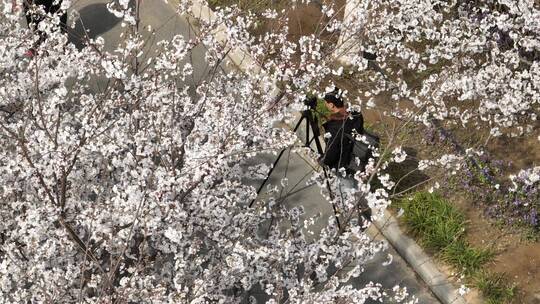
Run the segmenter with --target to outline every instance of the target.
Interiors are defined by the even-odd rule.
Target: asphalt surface
[[[324,227],[329,217],[334,215],[332,207],[320,194],[320,189],[315,185],[309,186],[305,185],[313,170],[312,166],[299,155],[293,152],[286,151],[269,180],[271,184],[279,185],[281,178],[288,177],[288,183],[282,192],[285,204],[290,207],[298,205],[304,206],[306,218],[318,214],[320,218],[311,229],[313,233],[311,237],[316,237],[318,231]],[[385,287],[390,289],[396,285],[404,286],[419,299],[419,303],[440,303],[433,296],[425,285],[407,264],[391,247],[387,252],[378,256],[365,266],[365,272],[358,278],[350,282],[355,286],[361,287],[370,282],[379,282]],[[68,23],[75,21],[75,27],[70,29],[70,41],[80,47],[83,43],[82,37],[94,38],[101,36],[106,40],[105,48],[111,52],[118,46],[121,40],[120,34],[125,31],[119,19],[107,11],[105,4],[109,1],[103,0],[74,0],[72,10],[79,11],[79,20],[69,20]],[[187,21],[176,15],[172,6],[161,0],[144,1],[140,11],[141,21],[141,28],[150,25],[156,32],[155,37],[148,36],[150,40],[146,56],[152,56],[156,50],[155,45],[157,41],[171,39],[174,35],[181,34],[187,37],[193,34]],[[208,66],[204,59],[204,48],[199,47],[193,54],[190,60],[194,68],[194,76],[191,82],[195,83],[208,72]],[[260,162],[273,163],[274,155],[264,155],[259,158]],[[382,266],[383,262],[387,260],[387,254],[393,255],[393,262],[387,266]],[[370,227],[369,232],[376,239],[382,238],[375,230]],[[262,180],[252,181],[255,184],[260,184]]]
[[[282,195],[285,198],[283,203],[290,207],[301,205],[304,207],[306,218],[319,215],[319,220],[310,229],[314,234],[306,233],[307,237],[316,237],[318,231],[325,227],[329,217],[335,216],[332,206],[323,198],[317,185],[307,186],[306,182],[313,171],[311,165],[305,160],[303,156],[286,150],[268,182],[274,185],[280,185],[280,180],[285,177],[288,179],[287,187],[283,188]],[[382,284],[386,288],[390,289],[396,285],[407,288],[408,292],[416,296],[420,303],[440,303],[432,294],[425,284],[391,246],[387,251],[378,255],[372,260],[368,264],[364,264],[365,272],[357,278],[350,281],[352,285],[360,288],[370,282],[377,282]],[[368,234],[376,240],[380,240],[384,237],[373,227],[369,227]],[[392,263],[386,266],[381,265],[388,259],[388,254],[392,255],[393,259]],[[267,156],[267,159],[274,159]],[[352,264],[349,268],[355,267]]]

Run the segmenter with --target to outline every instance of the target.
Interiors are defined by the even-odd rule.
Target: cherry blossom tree
[[[432,159],[421,160],[417,169],[440,168],[447,177],[463,172],[467,175],[482,175],[481,179],[493,188],[487,198],[496,196],[503,197],[502,205],[513,204],[515,193],[515,175],[519,176],[519,188],[527,188],[527,197],[533,197],[530,204],[517,202],[517,214],[526,214],[525,218],[535,229],[539,228],[537,219],[539,206],[534,198],[539,188],[527,182],[536,179],[537,167],[520,168],[510,176],[489,169],[486,154],[490,140],[496,137],[521,137],[523,142],[531,138],[535,141],[539,133],[538,115],[540,110],[540,28],[539,24],[540,8],[538,1],[475,0],[437,1],[433,0],[395,1],[350,1],[345,22],[337,26],[342,32],[340,52],[351,70],[363,73],[360,96],[367,107],[384,108],[385,114],[403,122],[413,121],[437,132],[444,141],[449,141],[456,150],[439,149],[439,154]],[[365,51],[377,54],[376,64],[365,59]],[[378,72],[368,73],[371,68]]]
[[[252,290],[260,288],[269,302],[328,303],[341,299],[361,303],[368,299],[392,297],[399,301],[410,298],[404,288],[384,289],[379,283],[371,283],[361,288],[352,288],[348,280],[362,274],[362,265],[385,247],[384,243],[373,241],[357,226],[346,220],[339,228],[331,218],[316,240],[309,240],[304,236],[305,220],[301,218],[302,208],[287,208],[272,195],[273,190],[252,209],[247,206],[256,196],[255,188],[246,184],[243,179],[264,176],[269,170],[263,163],[251,166],[246,163],[261,153],[298,145],[296,135],[276,122],[293,118],[307,89],[322,75],[332,72],[316,37],[304,37],[297,43],[287,41],[287,29],[255,38],[248,32],[256,17],[230,8],[217,12],[213,21],[200,19],[189,2],[182,2],[178,9],[179,14],[197,22],[196,35],[159,42],[157,50],[145,60],[143,55],[149,51],[144,38],[156,32],[140,25],[139,6],[121,0],[108,3],[108,9],[122,20],[124,40],[112,51],[106,51],[104,38],[86,39],[82,49],[76,48],[58,28],[58,14],[48,14],[38,27],[47,37],[36,49],[36,56],[29,59],[19,57],[39,38],[21,24],[9,1],[3,1],[3,16],[0,22],[1,118],[1,213],[3,221],[0,227],[0,298],[7,303],[33,302],[60,303],[84,302],[89,303],[133,302],[176,303],[238,302],[253,299]],[[238,46],[255,58],[253,69],[243,72],[228,66],[227,54]],[[204,46],[209,72],[199,81],[193,81],[194,66],[189,58],[198,46]],[[363,188],[374,205],[385,206],[388,202],[383,190],[375,193]],[[352,213],[357,199],[352,192],[345,201]],[[216,33],[225,24],[226,44],[218,40]],[[351,270],[338,274],[329,267],[341,269],[349,265],[358,265]],[[321,176],[314,175],[313,182],[324,184]],[[267,94],[277,86],[282,87],[278,94]],[[69,8],[70,1],[63,0],[63,8]],[[374,175],[378,167],[373,164],[371,169]],[[262,229],[271,219],[274,224]],[[299,54],[300,62],[292,60]]]
[[[404,100],[423,110],[419,116],[427,125],[431,119],[453,121],[466,126],[490,129],[492,136],[507,134],[515,136],[531,132],[536,124],[539,106],[539,91],[538,72],[539,47],[538,4],[533,1],[362,1],[357,3],[359,7],[350,13],[346,39],[361,39],[363,49],[379,54],[378,62],[392,83],[393,99]],[[349,58],[353,65],[360,69],[366,69],[365,59],[357,55]],[[378,85],[370,92],[373,96],[383,91],[384,87]]]
[[[384,170],[391,164],[406,160],[398,135],[403,125],[438,120],[491,127],[492,133],[530,131],[537,115],[539,86],[537,48],[538,13],[532,2],[521,1],[518,6],[501,1],[497,7],[487,0],[479,10],[459,1],[363,1],[354,18],[339,19],[340,8],[323,6],[322,27],[315,33],[288,40],[287,17],[271,8],[261,13],[244,12],[234,7],[221,8],[209,19],[202,18],[198,1],[181,1],[176,12],[191,22],[195,35],[158,42],[157,50],[150,51],[146,41],[156,30],[141,25],[139,6],[123,0],[109,2],[108,9],[122,20],[124,38],[114,51],[106,50],[104,38],[86,39],[84,47],[77,49],[57,27],[58,16],[50,15],[39,26],[48,35],[31,60],[19,58],[37,39],[19,20],[9,1],[4,0],[0,31],[0,111],[1,168],[0,297],[8,302],[141,302],[172,303],[241,302],[253,299],[253,290],[260,289],[268,302],[332,303],[341,299],[360,304],[369,298],[412,301],[404,288],[387,289],[375,282],[353,289],[349,279],[363,275],[363,265],[386,246],[369,238],[355,219],[360,202],[366,201],[378,217],[390,203],[390,191],[397,185]],[[263,178],[270,168],[264,164],[248,165],[261,154],[288,148],[301,150],[316,159],[317,155],[298,144],[296,135],[279,123],[294,121],[307,93],[324,94],[328,78],[345,72],[336,64],[341,44],[357,40],[361,49],[378,54],[377,62],[387,76],[371,73],[369,84],[343,96],[362,95],[363,106],[371,106],[371,98],[388,91],[397,100],[411,105],[384,113],[400,118],[399,124],[387,132],[383,145],[364,171],[355,175],[357,186],[336,197],[327,190],[340,184],[342,172],[314,173],[311,182],[319,184],[329,203],[340,207],[340,226],[335,219],[304,218],[302,207],[289,208],[280,201],[274,184],[252,209],[248,205],[256,196],[256,189],[245,182],[245,178]],[[193,81],[194,65],[190,58],[203,45],[208,71],[200,81]],[[252,29],[261,18],[275,22],[275,30],[254,35]],[[248,68],[237,69],[227,56],[238,51],[248,56]],[[315,221],[327,221],[316,239],[306,238],[305,231]],[[356,70],[366,72],[372,63],[358,54],[349,61]],[[462,159],[451,155],[442,160],[427,160],[421,163],[447,166]],[[414,82],[402,77],[410,70],[426,72]],[[508,36],[513,43],[498,42]]]

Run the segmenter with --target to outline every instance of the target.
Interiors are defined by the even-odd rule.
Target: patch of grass
[[[488,303],[493,304],[511,303],[516,294],[516,287],[509,282],[504,274],[487,272],[483,270],[483,266],[493,258],[494,252],[487,248],[480,249],[472,246],[465,240],[466,224],[465,215],[438,194],[421,191],[408,198],[402,199],[398,204],[404,211],[403,220],[410,230],[426,248],[433,250],[445,261],[465,275],[466,279],[472,281],[474,286],[480,290]]]
[[[440,251],[450,245],[457,240],[463,237],[465,230],[465,220],[463,214],[447,202],[439,195],[422,191],[409,198],[402,200],[400,205],[404,210],[404,221],[414,235],[419,238],[420,242],[426,247],[431,250]]]
[[[462,240],[457,240],[444,248],[442,252],[442,258],[443,260],[461,270],[465,275],[469,276],[480,270],[482,266],[488,262],[493,258],[494,254],[492,250],[486,248],[482,249],[474,248]]]
[[[540,232],[538,229],[525,226],[527,227],[522,227],[521,235],[523,240],[528,242],[532,242],[532,243],[540,241]]]
[[[506,275],[501,273],[492,273],[485,271],[479,271],[474,278],[474,283],[475,287],[479,289],[482,293],[486,299],[486,304],[499,304],[512,303],[515,298],[517,294],[517,287],[509,281]]]

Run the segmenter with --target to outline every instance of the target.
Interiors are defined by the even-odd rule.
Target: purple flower
[[[532,209],[530,212],[530,218],[529,222],[531,226],[536,227],[537,227],[538,223],[537,215],[538,216],[536,209]]]

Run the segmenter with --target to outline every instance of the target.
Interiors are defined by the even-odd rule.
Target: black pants
[[[55,0],[26,0],[23,2],[24,6],[25,15],[27,23],[30,29],[36,29],[39,37],[38,45],[46,39],[46,34],[38,30],[38,26],[41,21],[45,20],[46,16],[42,14],[32,12],[30,9],[32,5],[43,6],[46,13],[54,13],[60,11],[61,4],[62,0],[60,0],[55,3]],[[60,17],[60,26],[62,31],[65,32],[67,27],[67,14],[65,11]]]

